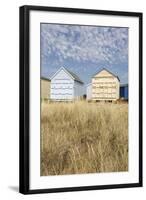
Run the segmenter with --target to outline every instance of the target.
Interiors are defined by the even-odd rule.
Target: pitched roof
[[[70,73],[74,79],[74,80],[83,84],[85,84],[83,82],[76,74],[65,68],[66,70],[66,72],[67,70],[69,74]]]
[[[66,68],[64,67],[63,67],[59,68],[59,69],[51,78],[51,79],[62,69],[68,73],[74,80],[82,84],[85,84],[83,82],[77,75]]]
[[[105,68],[102,68],[102,69],[95,73],[92,77],[93,77],[98,74],[102,71],[105,70],[106,71],[115,77],[120,81],[119,77],[114,74]]]
[[[91,81],[90,83],[86,84],[86,87],[90,85],[92,85]]]
[[[42,80],[51,81],[50,79],[45,77],[41,77]]]
[[[128,87],[128,83],[126,84],[120,84],[120,87]]]

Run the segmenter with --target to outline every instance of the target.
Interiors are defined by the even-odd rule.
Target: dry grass
[[[68,174],[85,173],[108,172],[128,171],[128,104],[112,104],[90,103],[82,101],[81,102],[69,103],[42,103],[41,112],[41,176]]]

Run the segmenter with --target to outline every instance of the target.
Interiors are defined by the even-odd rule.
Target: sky
[[[109,27],[93,26],[75,25],[53,24],[41,24],[40,40],[41,50],[40,48],[41,60],[41,76],[49,78],[61,67],[64,67],[68,69],[78,75],[81,80],[85,83],[85,85],[91,82],[91,77],[97,72],[103,68],[107,69],[119,77],[121,83],[128,83],[128,28],[120,27]]]

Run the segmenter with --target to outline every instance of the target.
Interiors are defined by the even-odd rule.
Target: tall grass
[[[107,172],[111,172],[128,171],[128,104],[112,104],[90,103],[83,101],[72,103],[42,103],[41,108],[41,176],[68,174],[86,173]]]

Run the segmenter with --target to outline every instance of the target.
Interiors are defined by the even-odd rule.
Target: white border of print
[[[138,54],[139,46],[139,22],[137,17],[110,16],[87,14],[65,13],[51,12],[35,11],[31,11],[30,14],[30,106],[30,173],[30,189],[58,188],[61,187],[71,187],[101,185],[121,184],[132,183],[138,183],[139,179],[139,123],[138,125],[139,117],[139,85],[138,81],[139,69],[139,52]],[[51,23],[74,24],[108,26],[125,27],[129,27],[129,168],[128,172],[102,173],[85,174],[75,175],[44,176],[40,176],[40,23]]]

